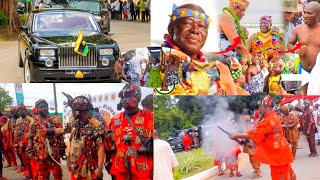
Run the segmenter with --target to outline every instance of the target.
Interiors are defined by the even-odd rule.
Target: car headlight
[[[102,20],[101,19],[101,16],[94,16],[94,18],[98,21]]]
[[[54,56],[55,55],[55,51],[54,50],[50,50],[42,49],[40,51],[40,56]]]
[[[99,52],[100,55],[113,55],[113,49],[100,49]]]

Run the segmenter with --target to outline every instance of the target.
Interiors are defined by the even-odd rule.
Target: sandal
[[[14,165],[13,170],[17,170],[18,168],[19,167],[15,166]]]
[[[229,177],[233,177],[234,175],[232,171],[229,175]]]
[[[251,177],[251,179],[255,179],[260,178],[263,176],[261,175],[256,173],[252,175],[254,176]]]
[[[243,175],[239,172],[237,172],[236,175],[237,177],[241,177]]]

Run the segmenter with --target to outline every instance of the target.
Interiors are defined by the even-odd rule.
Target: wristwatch
[[[97,169],[101,170],[102,172],[104,168],[104,167],[105,166],[97,166]]]

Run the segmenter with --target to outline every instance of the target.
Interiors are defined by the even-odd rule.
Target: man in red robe
[[[190,150],[191,152],[191,148],[192,140],[190,136],[189,136],[187,131],[184,131],[184,134],[182,138],[182,143],[184,147],[185,152],[186,151]]]

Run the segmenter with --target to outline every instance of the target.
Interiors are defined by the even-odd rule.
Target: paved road
[[[140,48],[145,47],[150,45],[150,23],[146,23],[125,21],[111,21],[111,28],[110,37],[114,39],[118,42],[120,49],[123,52],[131,50],[136,48]],[[17,41],[0,41],[0,69],[1,67],[0,76],[0,82],[23,82],[23,69],[18,67]]]
[[[297,150],[296,158],[294,162],[292,163],[292,167],[296,174],[298,180],[302,179],[307,180],[313,180],[320,179],[319,167],[320,165],[320,156],[314,157],[312,158],[308,157],[309,152],[308,144],[304,135],[301,135],[300,138],[299,145],[303,148]],[[240,157],[239,162],[239,170],[242,174],[243,176],[239,178],[235,178],[238,180],[245,180],[249,179],[252,175],[252,171],[253,171],[247,154],[242,153],[238,156]],[[269,180],[271,179],[270,172],[270,167],[266,165],[262,165],[261,169],[263,177],[258,179],[263,180]],[[216,180],[225,179],[230,179],[229,174],[229,172],[226,172],[226,174],[222,176],[219,177],[217,176],[212,179]],[[318,144],[317,148],[319,154],[320,152],[320,146]]]
[[[25,177],[21,174],[23,173],[16,173],[16,171],[11,167],[9,168],[5,168],[3,171],[3,175],[9,179],[7,180],[21,180]],[[69,180],[70,178],[70,174],[65,164],[66,164],[64,160],[62,163],[63,176],[62,180]],[[105,170],[103,171],[104,177],[103,175],[103,180],[110,180],[112,179],[110,175]],[[51,180],[53,180],[54,179],[52,175],[52,173],[50,179]],[[19,162],[18,158],[17,161],[18,162]]]

